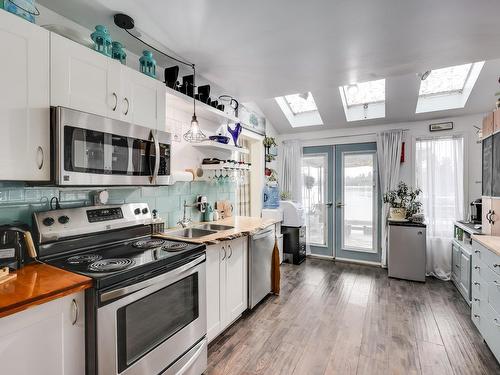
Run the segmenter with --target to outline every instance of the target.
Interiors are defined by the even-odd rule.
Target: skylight
[[[421,82],[419,94],[420,96],[427,95],[437,95],[458,93],[462,93],[466,82],[470,74],[473,65],[473,63],[454,66],[433,70],[431,72],[426,79]]]
[[[302,127],[323,125],[323,122],[311,92],[294,94],[292,94],[274,98],[292,127]]]
[[[436,69],[425,73],[420,82],[420,86],[416,109],[415,113],[423,113],[461,108],[464,108],[475,84],[484,65],[484,61]]]
[[[307,93],[287,95],[285,97],[286,102],[290,108],[293,114],[296,115],[304,113],[313,111],[317,111],[317,107],[314,100],[313,95],[309,92]]]
[[[385,101],[385,79],[377,80],[342,86],[347,106],[350,107],[354,106],[359,105],[381,102]]]

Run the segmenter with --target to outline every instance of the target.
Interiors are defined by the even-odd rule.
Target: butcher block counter
[[[75,293],[88,288],[92,287],[92,279],[41,263],[27,265],[19,270],[14,272],[18,276],[10,281],[0,284],[0,318],[27,309],[32,306],[39,305],[64,296]]]
[[[276,221],[269,219],[264,219],[256,217],[233,216],[221,220],[209,222],[197,223],[190,226],[195,227],[205,224],[214,224],[232,226],[233,228],[227,230],[219,231],[215,233],[200,237],[194,238],[188,238],[175,236],[170,233],[180,230],[179,227],[168,230],[163,233],[154,235],[162,238],[194,243],[215,244],[224,241],[252,234],[271,225],[276,224]]]

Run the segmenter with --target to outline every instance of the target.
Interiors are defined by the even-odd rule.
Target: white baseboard
[[[345,258],[338,258],[338,257],[334,259],[336,261],[348,263],[352,263],[357,264],[374,266],[381,267],[381,263],[379,262],[373,262],[369,261],[357,260]]]
[[[316,259],[329,260],[334,260],[336,259],[332,256],[321,255],[315,254],[307,254],[307,257]]]

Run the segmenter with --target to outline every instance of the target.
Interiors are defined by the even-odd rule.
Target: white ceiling
[[[500,90],[497,80],[500,70],[500,34],[498,19],[500,0],[426,0],[412,1],[390,0],[271,0],[236,1],[226,0],[150,0],[141,2],[133,0],[38,0],[41,4],[89,28],[98,23],[112,24],[112,15],[117,12],[125,12],[134,18],[139,29],[179,55],[196,63],[200,74],[244,101],[253,100],[280,132],[294,132],[272,97],[307,91],[312,92],[324,122],[322,129],[444,117],[483,112],[492,108],[494,102],[493,93]],[[464,110],[457,110],[415,115],[418,86],[417,72],[480,60],[496,60],[487,62]],[[353,123],[346,122],[337,87],[344,84],[369,80],[386,77],[387,106],[385,119]],[[112,35],[120,35],[128,47],[138,52],[142,47],[127,39],[121,31],[112,29]]]

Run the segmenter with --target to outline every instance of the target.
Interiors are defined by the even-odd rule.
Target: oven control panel
[[[34,213],[34,224],[35,239],[38,244],[45,243],[69,237],[78,236],[140,225],[147,225],[151,224],[152,215],[147,203],[125,203],[127,204],[102,206],[91,206],[71,208],[66,208]]]
[[[89,222],[91,223],[105,221],[121,219],[123,218],[123,213],[121,207],[115,207],[113,208],[107,208],[87,210],[87,217]]]

